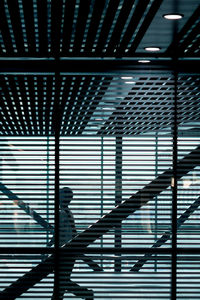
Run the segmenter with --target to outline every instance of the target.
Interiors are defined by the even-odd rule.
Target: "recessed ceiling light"
[[[183,18],[183,15],[181,14],[167,14],[163,15],[164,18],[170,20],[178,20]]]
[[[124,80],[133,79],[133,77],[128,76],[124,76],[120,78]]]
[[[97,119],[93,119],[98,122],[99,120],[99,122],[105,120],[102,118],[95,118]]]
[[[129,84],[135,84],[137,82],[133,81],[127,81],[124,83]]]
[[[161,48],[159,47],[145,47],[144,49],[147,51],[152,52],[156,52],[161,50]]]
[[[148,60],[138,60],[138,63],[150,63],[152,61]]]

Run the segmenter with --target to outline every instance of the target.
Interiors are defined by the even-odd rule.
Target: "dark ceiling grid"
[[[61,77],[56,74],[53,76],[52,87],[52,96],[51,101],[49,118],[50,122],[49,125],[49,129],[52,135],[55,135],[55,133],[57,129],[58,122],[60,122],[60,120],[58,120],[58,109],[60,98],[59,100],[61,81]],[[60,115],[60,110],[59,113]]]
[[[185,52],[188,48],[189,44],[191,41],[190,34],[192,37],[195,36],[192,32],[198,28],[197,33],[198,35],[199,31],[200,13],[200,4],[183,27],[180,32],[176,35],[175,39],[169,47],[168,46],[167,53],[170,55],[174,55],[172,54],[176,52],[179,56],[188,55],[186,54],[190,55],[190,51]]]
[[[4,52],[6,52],[5,44],[4,43],[1,31],[1,28],[0,31],[0,56],[2,56]]]
[[[5,11],[5,6],[3,1],[0,1],[0,28],[3,40],[5,47],[6,52],[1,55],[12,55],[14,50],[13,47],[13,41],[11,37],[10,30],[8,23],[8,22]]]
[[[35,82],[37,84],[34,86],[35,90],[35,94],[38,104],[38,108],[37,108],[39,123],[39,127],[38,131],[39,135],[43,135],[44,131],[43,130],[43,126],[44,114],[42,113],[45,113],[44,109],[46,105],[46,95],[43,93],[45,92],[44,90],[46,81],[44,76],[37,76],[37,78]]]
[[[65,134],[63,128],[67,127],[65,126],[66,116],[67,118],[69,117],[65,115],[67,115],[69,111],[68,112],[68,107],[71,106],[72,108],[72,102],[71,100],[70,93],[72,85],[72,80],[73,82],[72,76],[62,76],[62,81],[60,95],[60,101],[59,106],[60,104],[61,120],[61,135]]]
[[[76,94],[76,98],[75,105],[73,109],[73,116],[72,114],[70,125],[69,123],[68,133],[72,135],[77,135],[77,131],[81,132],[79,128],[80,128],[81,123],[88,117],[89,118],[91,111],[89,110],[93,110],[96,105],[94,100],[92,99],[91,98],[91,94],[95,94],[96,92],[97,87],[94,82],[94,77],[92,76],[85,76],[87,77],[82,77],[82,81],[81,81]]]
[[[106,94],[106,92],[111,83],[112,77],[107,77],[109,76],[103,77],[95,76],[92,87],[91,88],[88,96],[89,96],[84,105],[82,108],[83,116],[82,118],[82,114],[79,118],[79,124],[80,128],[77,133],[77,134],[81,135],[91,118],[94,112],[98,107],[99,102],[102,101],[103,98]]]
[[[53,77],[51,76],[45,76],[46,78],[46,85],[45,83],[46,89],[46,102],[44,105],[44,116],[45,114],[44,121],[44,135],[47,136],[51,135],[52,127],[52,117],[50,117],[51,115],[51,101],[55,100],[54,99],[53,88]]]
[[[21,18],[21,25],[23,37],[22,38],[24,41],[24,45],[25,53],[28,53],[29,51],[28,42],[27,33],[25,25],[25,19],[23,6],[23,2],[22,0],[18,0],[19,10],[19,18]]]
[[[39,42],[39,52],[41,56],[47,56],[48,54],[48,45],[47,26],[47,17],[48,19],[47,10],[47,0],[43,0],[41,1],[37,1],[38,23]]]
[[[10,80],[10,76],[6,76],[1,78],[1,82],[2,90],[7,101],[7,103],[9,107],[10,115],[7,120],[8,124],[11,125],[12,123],[12,118],[15,124],[16,130],[16,134],[18,134],[22,133],[22,136],[25,128],[23,122],[21,111],[21,107],[19,111],[18,110],[19,106],[19,101],[20,100],[16,99],[16,95],[14,91],[14,85],[11,84]]]
[[[200,104],[199,100],[200,92],[200,80],[199,76],[190,75],[192,76],[184,75],[183,75],[178,77],[178,123],[181,124],[189,122],[200,121]]]
[[[107,117],[104,124],[102,125],[103,129],[108,135],[109,129],[112,133],[112,127],[118,126],[116,127],[119,128],[120,124],[124,117],[123,115],[121,103],[124,101],[120,100],[125,97],[128,93],[130,90],[130,85],[126,85],[123,81],[123,80],[118,77],[113,77],[112,82],[110,85],[111,86],[110,93],[111,94],[105,94],[106,99],[99,109],[99,116],[100,118],[104,118],[105,111],[104,113],[103,109],[109,109],[109,110],[113,108],[113,111],[111,115]],[[102,129],[98,130],[98,135],[99,133],[101,134]]]
[[[88,33],[86,38],[84,51],[87,56],[92,56],[95,52],[96,45],[98,38],[100,28],[99,28],[101,20],[103,16],[102,16],[105,6],[105,1],[107,0],[103,0],[99,1],[95,1],[93,11],[91,18],[91,21],[89,26]]]
[[[200,21],[197,28],[196,26],[197,29],[198,27],[196,35],[193,41],[192,42],[191,48],[189,45],[188,49],[189,48],[187,52],[187,54],[189,54],[191,56],[199,56],[200,52],[200,33],[199,35]]]
[[[74,0],[67,1],[57,0],[5,0],[0,2],[0,28],[1,26],[0,46],[1,56],[16,56],[20,57],[27,56],[43,57],[56,56],[67,56],[72,57],[76,56],[85,57],[127,57],[136,56],[138,47],[144,36],[148,36],[148,30],[154,18],[159,12],[160,6],[164,0],[145,0],[141,1],[127,0],[104,0],[100,1],[96,0],[87,0],[78,2]],[[176,42],[179,46],[179,54],[183,56],[199,56],[199,28],[200,6],[193,14],[177,35]],[[173,48],[174,42],[163,55],[170,56],[173,52]],[[151,54],[145,53],[146,57]]]
[[[25,55],[24,39],[24,35],[22,29],[22,16],[20,15],[19,8],[18,0],[7,0],[8,6],[12,27],[16,44],[17,52],[17,54],[22,55],[22,56]]]
[[[1,131],[1,135],[15,135],[20,134],[20,129],[13,106],[11,95],[8,90],[6,83],[6,82],[3,76],[2,75],[0,79],[1,95],[0,107],[1,109],[1,120],[3,124],[4,128],[2,126]],[[2,130],[4,129],[5,131]]]
[[[49,29],[51,32],[51,51],[50,49],[51,55],[52,55],[57,58],[60,56],[61,48],[61,27],[63,15],[63,1],[61,0],[54,0],[50,1],[49,5],[51,5],[50,11],[51,19],[51,26]],[[48,18],[49,20],[49,15]]]
[[[60,106],[63,113],[61,135],[78,135],[85,134],[85,127],[92,134],[97,131],[97,134],[104,135],[129,134],[137,134],[152,130],[158,130],[159,126],[163,128],[169,127],[171,120],[172,109],[169,103],[173,93],[173,82],[170,76],[155,75],[155,77],[147,76],[140,76],[135,77],[136,83],[132,85],[124,83],[120,77],[90,75],[62,76],[59,88],[60,100]],[[55,103],[55,76],[49,75],[20,75],[16,76],[12,75],[6,76],[1,75],[1,116],[2,124],[10,134],[23,135],[53,135],[53,126],[52,122]],[[184,122],[199,121],[199,109],[200,81],[198,76],[187,75],[183,75],[178,78],[179,116],[179,125]],[[109,114],[105,113],[105,108],[110,109],[114,105],[114,109]],[[96,119],[100,120],[96,130],[93,129]]]
[[[0,106],[0,135],[8,135],[10,132],[10,135],[14,135],[15,130],[14,127],[15,126],[9,126],[7,121],[6,121],[8,118],[8,114],[6,110],[7,108],[8,110],[7,103],[4,102],[6,101],[0,101],[2,102]],[[3,94],[1,97],[2,100],[3,96]],[[2,95],[2,90],[1,93]],[[12,123],[11,125],[13,125]]]
[[[179,50],[178,50],[182,55],[187,55],[194,56],[199,54],[200,52],[200,15],[199,13],[199,18],[195,23],[193,27],[192,25],[191,31],[189,31],[187,36],[179,45]]]
[[[135,119],[136,121],[135,126],[130,126],[131,124],[128,125],[126,130],[127,134],[140,134],[145,133],[149,131],[154,131],[159,130],[166,127],[171,126],[172,122],[173,112],[172,102],[173,92],[173,82],[171,77],[160,77],[140,78],[138,85],[142,84],[140,93],[137,92],[138,88],[135,88],[135,95],[137,96],[132,99],[136,101],[136,107],[134,110],[131,104],[130,109],[132,115],[131,119],[134,125]],[[144,84],[141,83],[144,81]]]
[[[11,135],[9,136],[15,135],[16,131],[13,125],[13,124],[8,125],[8,122],[5,120],[8,119],[8,115],[6,111],[5,105],[4,104],[0,106],[0,115],[1,113],[0,122],[0,135]]]
[[[145,34],[152,21],[154,17],[158,11],[161,4],[163,0],[154,0],[145,17],[144,20],[141,25],[133,42],[129,49],[128,53],[127,51],[128,56],[129,56],[133,55]]]
[[[157,77],[155,78],[141,77],[136,82],[137,86],[133,85],[132,89],[125,98],[118,106],[116,111],[113,113],[99,132],[101,134],[140,134],[144,131],[153,129],[152,125],[156,114],[156,118],[161,119],[157,123],[157,130],[159,126],[161,121],[165,121],[166,125],[167,120],[171,117],[171,107],[166,100],[171,98],[173,92],[172,89],[173,87],[170,78],[163,78]],[[114,123],[114,130],[112,128]],[[162,84],[167,84],[163,86]]]
[[[80,84],[76,100],[76,105],[74,108],[74,112],[73,117],[72,117],[70,126],[71,130],[71,134],[77,135],[79,133],[77,133],[79,129],[81,121],[86,117],[84,116],[89,114],[90,108],[91,103],[93,103],[93,100],[91,98],[91,94],[92,90],[95,94],[96,88],[96,86],[94,86],[94,77],[92,76],[87,76],[84,78],[82,78],[82,82]]]
[[[36,123],[34,117],[32,109],[32,105],[31,101],[30,92],[28,81],[28,76],[18,76],[19,82],[21,82],[22,88],[21,87],[22,92],[24,105],[26,110],[26,114],[28,122],[30,122],[30,130],[29,128],[30,135],[34,135],[37,130]],[[36,130],[34,130],[35,128]]]
[[[27,92],[25,83],[27,83],[27,82],[26,78],[22,77],[23,76],[18,76],[16,79],[16,80],[18,84],[18,97],[21,101],[20,105],[23,109],[23,117],[26,122],[26,132],[30,135],[32,135],[31,119],[31,115],[29,111],[28,100],[28,90]]]
[[[34,135],[38,135],[38,119],[36,113],[36,108],[35,97],[34,82],[34,76],[30,75],[28,76],[27,77],[27,81],[28,85],[27,86],[29,91],[30,103],[31,114],[33,122],[33,127]]]
[[[36,54],[36,43],[35,39],[34,22],[34,17],[33,4],[33,0],[28,0],[30,1],[24,0],[22,0],[23,6],[24,19],[24,23],[27,35],[28,53],[31,56],[35,56]]]
[[[126,55],[128,51],[128,44],[130,47],[130,41],[134,34],[138,25],[141,20],[144,13],[149,3],[149,0],[145,0],[143,1],[138,1],[137,6],[136,4],[135,10],[130,21],[126,31],[123,36],[122,40],[121,41],[119,46],[118,44],[117,56],[121,57]]]
[[[76,135],[77,131],[79,126],[78,125],[80,121],[79,119],[83,119],[85,117],[79,114],[82,112],[83,112],[83,108],[85,105],[85,103],[87,103],[89,95],[88,91],[90,88],[92,84],[92,77],[90,76],[85,76],[87,77],[82,77],[82,78],[78,87],[77,86],[76,98],[74,102],[75,102],[75,106],[73,108],[73,112],[69,126],[68,125],[69,134]],[[86,104],[86,108],[87,110],[87,106]],[[83,115],[85,113],[84,111]]]
[[[77,3],[76,5],[77,1],[75,4],[74,13],[72,21],[72,27],[69,43],[67,50],[68,51],[71,53],[71,56],[75,56],[73,54],[75,43],[75,37],[77,26],[79,11],[79,6]]]
[[[39,38],[39,34],[38,13],[38,9],[37,0],[33,0],[33,8],[34,22],[33,26],[34,26],[33,28],[35,36],[35,42],[36,56],[40,56],[39,50],[40,52]],[[28,20],[29,23],[29,16],[27,16]],[[28,55],[30,55],[29,53]]]
[[[74,103],[76,106],[76,101],[77,95],[82,78],[81,76],[73,76],[72,79],[69,95],[68,94],[69,99],[68,104],[64,111],[63,118],[64,116],[62,127],[62,132],[67,135],[71,135],[70,134],[72,128],[72,125],[73,115],[75,114],[74,107]],[[71,126],[69,126],[70,124]]]
[[[18,79],[16,76],[8,76],[8,77],[7,81],[5,78],[5,81],[10,92],[11,93],[10,96],[13,97],[12,101],[15,111],[16,117],[20,127],[20,129],[23,133],[24,135],[27,130],[27,124],[24,113],[24,109],[21,94]]]
[[[73,26],[73,22],[75,10],[76,1],[74,0],[70,0],[72,1],[66,1],[65,6],[64,14],[63,27],[61,34],[61,41],[62,43],[61,54],[65,56],[68,56],[72,50],[70,46],[72,30]]]
[[[75,34],[73,51],[73,55],[77,56],[82,52],[82,48],[81,48],[84,44],[83,39],[84,41],[84,33],[86,29],[86,25],[89,13],[91,8],[90,5],[91,0],[83,0],[85,1],[80,1],[78,15],[78,17],[75,30]]]
[[[21,93],[18,78],[18,76],[8,76],[8,80],[6,80],[7,84],[8,82],[11,89],[14,100],[13,98],[13,102],[15,102],[16,113],[17,111],[19,119],[18,121],[20,124],[21,129],[24,135],[29,132],[28,131],[27,121],[24,114],[24,110],[23,103],[21,97]]]
[[[18,90],[18,95],[20,99],[20,105],[23,110],[24,117],[26,121],[26,128],[24,134],[25,135],[30,135],[34,134],[34,118],[33,118],[31,106],[32,106],[30,94],[30,90],[28,84],[28,77],[21,76],[17,76],[16,78],[15,76],[15,80],[18,84],[19,89]],[[38,133],[38,128],[36,131],[36,136]],[[35,96],[34,98],[34,103],[35,101]],[[20,97],[19,95],[20,92]]]
[[[106,43],[112,24],[113,26],[113,21],[115,17],[120,1],[121,0],[110,0],[108,4],[108,6],[105,15],[103,19],[103,22],[97,43],[96,49],[95,51],[95,55],[100,57],[104,56],[104,52],[106,51]]]
[[[121,14],[121,10],[123,9],[125,1],[124,0],[120,0],[115,14],[111,25],[110,26],[110,30],[109,30],[107,38],[105,42],[104,48],[102,53],[102,57],[103,56],[107,57],[108,55],[106,54],[108,47],[110,43],[110,39],[112,38],[113,34],[113,33],[115,30],[117,23],[119,24],[119,19]],[[121,23],[119,28],[123,27],[123,23],[122,25]],[[119,34],[120,36],[120,31]]]
[[[107,47],[105,55],[108,56],[115,56],[115,52],[116,53],[120,43],[120,39],[123,31],[123,29],[129,16],[131,10],[134,4],[135,0],[126,0],[123,4],[122,8],[121,9],[114,28]]]

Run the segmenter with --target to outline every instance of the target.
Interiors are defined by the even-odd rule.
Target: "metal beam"
[[[145,56],[141,54],[141,56],[139,55],[130,59],[94,59],[86,58],[82,59],[76,58],[60,58],[60,64],[59,69],[60,73],[72,75],[88,74],[107,74],[105,75],[119,74],[123,73],[124,74],[134,71],[143,72],[147,72],[151,73],[155,71],[157,72],[172,71],[173,69],[173,60],[169,57],[161,57]],[[17,59],[13,58],[7,59],[0,59],[0,74],[50,74],[54,75],[56,67],[56,60],[53,58],[43,58],[39,59],[33,58],[28,59],[24,58]],[[189,59],[179,59],[177,66],[177,71],[185,73],[189,72],[200,74],[200,59]],[[144,64],[138,63],[138,59],[139,60],[147,58],[152,61],[148,64]]]

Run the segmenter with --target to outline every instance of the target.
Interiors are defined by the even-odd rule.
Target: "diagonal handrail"
[[[177,222],[177,229],[184,224],[184,222],[188,220],[188,219],[191,215],[198,207],[200,204],[200,197],[199,197],[192,203],[178,219]],[[138,260],[130,270],[130,271],[137,272],[139,271],[146,262],[146,261],[150,259],[153,253],[147,252],[143,257]],[[160,247],[166,243],[170,238],[171,234],[171,232],[172,231],[168,230],[155,242],[151,248],[156,248]]]
[[[150,201],[148,200],[159,195],[163,191],[170,186],[173,173],[172,169],[168,169],[151,182],[128,199],[121,203],[110,212],[101,218],[95,223],[79,234],[69,243],[64,245],[63,248],[74,254],[76,249],[83,253],[85,248],[112,228],[120,221],[124,219]],[[39,264],[3,290],[0,294],[0,299],[5,300],[13,300],[18,297],[32,287],[38,282],[44,278],[53,271],[54,254],[53,254],[43,262]],[[198,146],[177,163],[177,179],[179,179],[197,166],[200,161],[200,146]]]
[[[54,227],[44,219],[41,215],[31,208],[30,207],[30,206],[20,199],[19,199],[17,195],[14,194],[11,190],[7,188],[4,184],[0,183],[0,190],[11,200],[13,200],[16,205],[23,210],[29,215],[40,225],[45,229],[53,234],[54,232]],[[84,254],[79,257],[95,271],[103,271],[103,269],[95,262],[88,256],[85,256]]]
[[[54,232],[54,227],[49,223],[39,214],[34,210],[27,204],[18,198],[18,196],[14,194],[11,190],[7,188],[4,184],[0,183],[0,189],[4,194],[5,195],[17,205],[29,215],[40,225],[44,228],[52,233]]]

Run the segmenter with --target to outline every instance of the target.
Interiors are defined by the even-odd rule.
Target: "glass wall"
[[[51,299],[55,283],[58,278],[60,292],[65,291],[64,299],[91,297],[93,291],[96,299],[115,299],[120,297],[134,299],[172,299],[172,290],[175,291],[178,299],[193,299],[199,295],[198,283],[199,245],[199,185],[200,179],[199,158],[200,154],[199,115],[199,93],[197,88],[194,94],[193,85],[197,87],[198,79],[195,75],[178,77],[178,87],[174,87],[174,78],[172,74],[154,76],[150,74],[144,76],[137,75],[135,82],[124,84],[121,77],[90,77],[92,89],[85,88],[85,97],[81,105],[77,98],[73,107],[68,107],[68,101],[61,103],[65,109],[63,114],[62,131],[60,138],[60,151],[55,153],[55,137],[22,135],[1,135],[0,142],[1,165],[0,194],[0,238],[1,242],[0,257],[0,299]],[[60,196],[66,188],[71,194],[67,210],[69,215],[68,228],[60,223],[65,217],[61,196],[55,199],[55,159],[59,155],[59,186]],[[65,77],[62,87],[62,98],[65,84],[70,81],[69,90],[79,93],[88,76]],[[64,241],[60,243],[61,236],[56,240],[56,228],[64,231]],[[108,93],[99,99],[99,93],[107,89]],[[93,126],[98,117],[102,126]],[[87,106],[90,111],[90,123],[86,115]],[[58,273],[56,273],[57,263],[55,257],[60,261]],[[84,121],[81,117],[80,110],[84,110]],[[113,95],[118,95],[117,99],[112,101]],[[92,105],[89,97],[95,97]],[[122,97],[122,88],[126,96]],[[4,125],[9,126],[5,118]],[[53,109],[48,108],[52,115]],[[52,133],[54,128],[51,122]],[[64,275],[60,277],[54,274]]]

